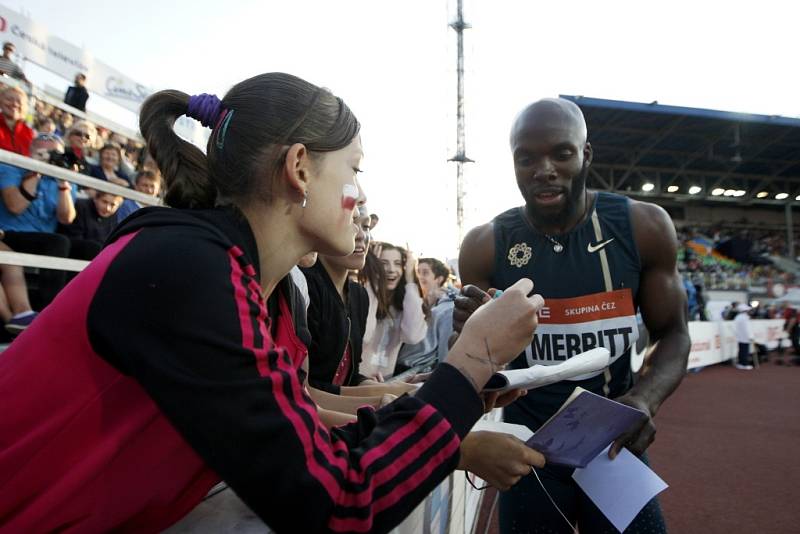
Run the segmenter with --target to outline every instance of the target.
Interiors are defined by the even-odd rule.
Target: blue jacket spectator
[[[74,187],[68,183],[22,169],[0,164],[0,227],[5,233],[3,240],[11,249],[18,252],[60,257],[68,257],[70,250],[70,242],[66,237],[54,233],[58,224],[70,224],[75,218]],[[63,286],[65,281],[65,272],[51,269],[42,269],[38,276],[38,292],[30,294],[33,307],[40,310],[49,303]],[[50,161],[54,154],[64,153],[63,142],[56,136],[45,134],[35,138],[31,144],[31,157],[40,161]]]
[[[34,200],[30,201],[27,208],[19,214],[12,213],[5,202],[0,203],[0,228],[6,231],[29,232],[55,232],[59,222],[57,210],[60,199],[60,186],[60,181],[49,176],[40,176]],[[3,164],[0,164],[0,189],[13,188],[19,189],[26,177],[32,174],[27,170]],[[74,186],[66,185],[70,190],[70,197],[74,202],[76,193]]]

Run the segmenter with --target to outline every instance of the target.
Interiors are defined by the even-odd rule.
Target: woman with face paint
[[[117,227],[99,256],[73,280],[0,357],[0,397],[4,402],[0,428],[0,531],[161,532],[194,508],[222,478],[260,519],[276,532],[387,532],[413,510],[459,463],[459,443],[482,413],[481,390],[494,371],[517,355],[531,340],[542,298],[528,296],[533,282],[522,281],[472,315],[446,360],[420,389],[378,410],[360,410],[356,423],[326,430],[303,387],[301,367],[307,348],[298,336],[304,318],[289,271],[307,252],[345,256],[354,252],[356,234],[350,193],[362,156],[358,121],[343,101],[324,89],[287,74],[270,72],[238,83],[222,98],[164,90],[149,97],[141,109],[140,128],[166,182],[166,207],[143,208]],[[184,114],[212,129],[206,154],[177,136],[171,126]]]

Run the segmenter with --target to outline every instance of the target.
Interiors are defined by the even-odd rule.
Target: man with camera
[[[70,243],[67,237],[55,233],[58,223],[68,224],[75,220],[74,189],[69,183],[23,169],[7,165],[0,165],[0,227],[5,233],[2,241],[15,251],[61,257],[69,257]],[[38,279],[39,292],[30,296],[35,309],[41,309],[52,300],[65,283],[65,272],[41,268]],[[30,154],[32,158],[57,164],[63,160],[64,145],[60,138],[51,134],[42,134],[35,138],[30,145]]]

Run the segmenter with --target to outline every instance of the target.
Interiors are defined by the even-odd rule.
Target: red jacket
[[[25,156],[29,156],[31,143],[34,137],[34,131],[21,120],[17,121],[14,126],[13,131],[9,128],[4,117],[0,122],[0,149],[11,151]]]

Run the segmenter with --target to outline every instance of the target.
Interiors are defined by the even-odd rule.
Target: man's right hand
[[[481,390],[491,375],[513,359],[530,343],[538,323],[537,314],[545,302],[540,295],[527,296],[533,290],[533,283],[528,279],[521,279],[505,291],[503,295],[477,308],[465,323],[461,334],[448,355],[447,362],[461,370],[473,383],[477,390]]]
[[[467,285],[462,288],[461,292],[457,297],[454,303],[453,318],[453,326],[454,332],[459,333],[462,331],[464,325],[471,315],[482,305],[492,300],[490,294],[473,285]]]
[[[452,348],[457,340],[466,322],[475,310],[482,305],[490,301],[496,289],[490,289],[489,292],[485,292],[478,287],[473,285],[467,285],[462,288],[461,292],[456,298],[454,302],[453,319],[453,331],[448,340],[448,348]]]

